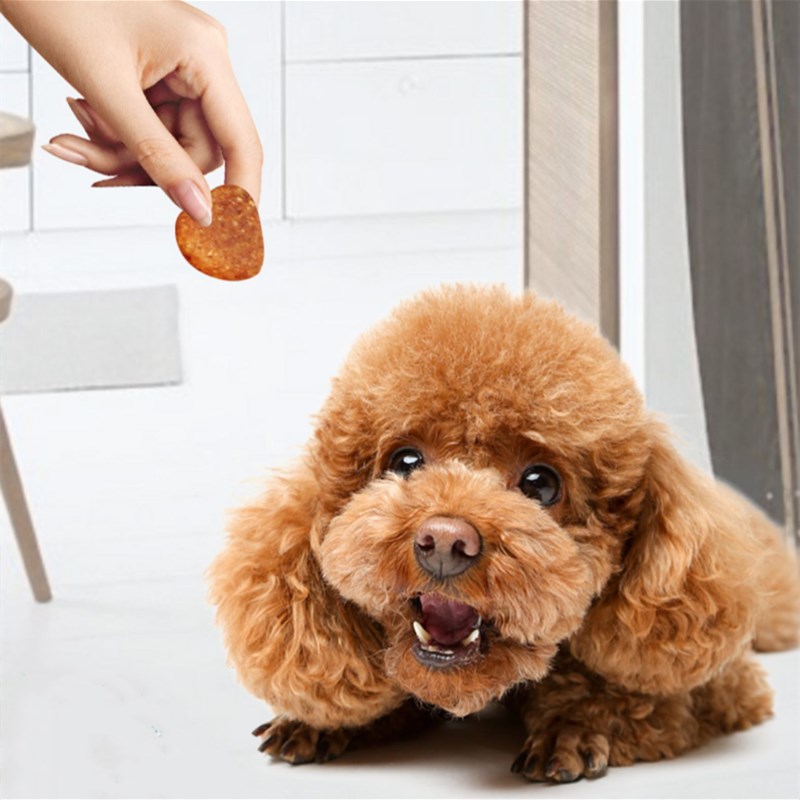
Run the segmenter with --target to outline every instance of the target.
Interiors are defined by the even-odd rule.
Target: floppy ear
[[[380,655],[383,645],[380,629],[367,617],[342,599],[323,579],[311,545],[313,531],[323,523],[319,511],[319,488],[310,468],[304,464],[293,473],[276,479],[261,500],[238,511],[231,521],[226,547],[209,568],[210,594],[232,663],[246,689],[269,703],[273,710],[321,729],[364,724],[397,706],[402,698],[384,676]]]
[[[683,460],[669,443],[665,431],[650,422],[652,448],[641,485],[630,498],[638,507],[638,520],[624,554],[621,571],[615,576],[589,611],[581,628],[570,643],[571,651],[596,673],[629,689],[654,694],[670,694],[685,691],[704,682],[751,644],[758,601],[755,574],[759,557],[754,536],[749,529],[747,508],[743,500],[717,486],[716,482]]]

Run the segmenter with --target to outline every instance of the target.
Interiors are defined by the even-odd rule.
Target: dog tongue
[[[471,606],[444,598],[433,594],[424,594],[419,596],[422,612],[422,625],[438,644],[445,645],[453,645],[458,643],[471,632],[478,622],[479,615]]]

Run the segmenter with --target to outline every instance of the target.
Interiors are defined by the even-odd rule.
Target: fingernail
[[[43,150],[65,161],[83,166],[87,166],[89,162],[85,156],[78,152],[56,143],[50,143],[42,146]]]
[[[202,227],[208,227],[212,221],[211,207],[201,191],[191,179],[185,179],[169,189],[169,195],[173,201]]]
[[[95,124],[91,116],[81,104],[76,99],[67,97],[67,102],[71,110],[87,133],[91,132],[95,128]]]

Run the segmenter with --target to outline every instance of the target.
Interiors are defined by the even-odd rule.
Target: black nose
[[[415,557],[421,568],[433,576],[440,578],[456,576],[462,573],[474,563],[481,551],[482,540],[477,530],[466,520],[454,517],[436,516],[423,521],[416,533],[414,544]]]

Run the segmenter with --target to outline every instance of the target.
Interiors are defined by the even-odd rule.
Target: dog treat
[[[178,246],[185,259],[200,272],[219,279],[231,281],[245,280],[259,274],[264,256],[263,238],[258,211],[254,201],[247,191],[237,186],[223,185],[212,190],[212,224],[205,228],[200,226],[185,212],[181,212],[176,220],[175,233]]]

